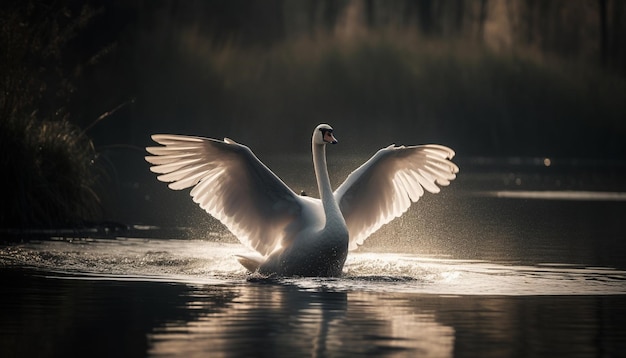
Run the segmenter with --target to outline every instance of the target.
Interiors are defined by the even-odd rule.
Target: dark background
[[[167,1],[137,0],[35,1],[3,1],[2,59],[3,93],[1,107],[4,118],[22,112],[49,121],[65,120],[81,129],[92,142],[105,179],[99,194],[110,217],[116,218],[116,207],[129,205],[126,190],[139,190],[143,199],[157,195],[141,186],[157,184],[142,157],[153,133],[191,134],[219,138],[227,136],[250,146],[259,156],[283,153],[308,153],[311,128],[324,121],[333,125],[342,145],[335,154],[365,156],[388,144],[442,143],[456,149],[460,161],[481,157],[545,157],[620,164],[626,153],[626,53],[626,5],[618,0],[578,1],[491,0],[353,1]]]

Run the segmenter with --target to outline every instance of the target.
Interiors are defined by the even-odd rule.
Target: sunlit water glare
[[[445,295],[601,295],[626,294],[626,271],[603,267],[584,267],[567,264],[546,263],[533,266],[475,260],[464,260],[397,253],[350,252],[344,270],[342,278],[268,278],[251,275],[237,262],[235,255],[246,253],[247,249],[240,244],[200,240],[174,240],[119,238],[115,239],[61,239],[12,245],[0,249],[0,266],[23,266],[37,269],[49,277],[98,280],[115,280],[177,282],[193,284],[235,284],[248,281],[257,282],[275,282],[294,285],[303,289],[317,290],[321,288],[347,292],[394,292]]]
[[[546,356],[580,357],[621,356],[626,349],[626,266],[623,170],[599,178],[595,168],[574,176],[557,170],[556,160],[547,168],[501,173],[483,168],[472,175],[463,164],[461,177],[438,195],[425,195],[412,209],[377,232],[360,249],[350,252],[341,278],[267,278],[247,274],[234,255],[250,252],[183,194],[165,191],[139,207],[129,205],[126,209],[134,215],[152,210],[162,214],[159,220],[117,219],[121,222],[139,222],[151,225],[27,232],[26,241],[0,244],[0,280],[5,294],[0,296],[0,350],[2,357],[47,356],[212,356],[376,356],[491,357]],[[302,165],[289,160],[283,163],[288,183],[295,189],[316,192],[313,177],[300,169],[310,164],[308,156]],[[338,163],[337,178],[343,179],[353,164]],[[143,193],[132,191],[124,194],[144,199]]]

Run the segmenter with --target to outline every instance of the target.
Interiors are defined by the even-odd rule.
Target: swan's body
[[[331,187],[326,164],[325,148],[327,143],[336,143],[331,126],[322,123],[313,131],[312,152],[320,199],[298,195],[289,188],[254,155],[250,149],[227,138],[223,141],[205,138],[175,135],[152,135],[153,140],[164,146],[145,148],[153,155],[146,157],[153,172],[161,174],[157,179],[170,183],[169,188],[177,190],[193,187],[191,195],[196,203],[221,222],[245,245],[257,251],[260,255],[240,256],[239,260],[249,271],[286,276],[340,276],[348,251],[356,249],[369,236],[383,225],[402,214],[423,195],[425,189],[433,194],[439,192],[438,184],[444,186],[456,177],[459,168],[450,161],[455,154],[450,148],[437,145],[412,146],[408,147],[391,145],[378,151],[373,157],[356,170],[333,192]]]

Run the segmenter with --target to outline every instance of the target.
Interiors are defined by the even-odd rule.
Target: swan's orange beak
[[[324,134],[323,140],[327,143],[336,144],[338,143],[337,139],[334,137],[331,131],[325,131]]]

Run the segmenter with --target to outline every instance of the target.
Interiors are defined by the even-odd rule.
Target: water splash
[[[286,278],[267,280],[253,276],[248,282],[295,285],[305,290],[327,289],[341,291],[394,292],[420,293],[443,295],[593,295],[626,294],[626,271],[600,267],[586,267],[558,264],[545,264],[530,266],[504,264],[475,260],[461,260],[392,253],[364,253],[356,252],[349,255],[342,278]],[[240,244],[195,240],[166,240],[119,238],[114,240],[106,239],[60,239],[0,247],[0,267],[21,266],[33,267],[49,274],[75,278],[117,280],[137,280],[182,282],[192,284],[242,284],[250,277],[235,259],[234,255],[246,253],[246,249]]]

